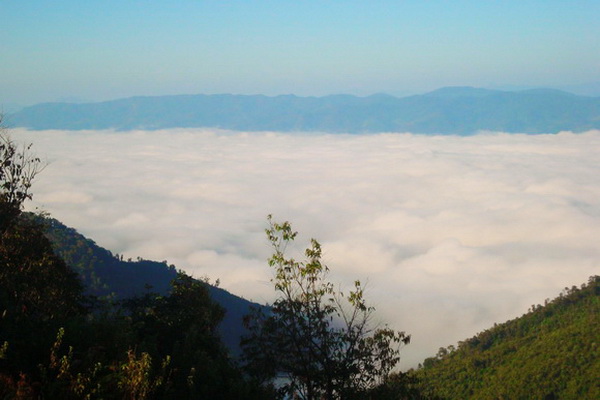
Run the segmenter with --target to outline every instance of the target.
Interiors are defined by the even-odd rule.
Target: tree
[[[134,333],[134,342],[137,349],[146,352],[152,360],[170,360],[166,371],[169,379],[156,391],[156,398],[175,398],[179,399],[196,398],[242,399],[271,399],[270,393],[252,382],[247,381],[230,357],[219,336],[217,328],[226,311],[213,300],[210,295],[208,282],[195,279],[180,271],[172,282],[172,289],[169,295],[163,296],[149,292],[145,296],[130,299],[123,302]]]
[[[402,344],[409,344],[410,336],[387,327],[373,328],[370,324],[374,309],[366,304],[363,285],[358,281],[347,295],[335,289],[333,284],[327,280],[328,267],[321,262],[322,252],[320,244],[312,238],[310,247],[305,250],[306,261],[300,262],[286,256],[286,248],[297,236],[289,222],[275,223],[269,215],[269,228],[265,231],[274,251],[269,261],[269,266],[274,269],[273,285],[278,296],[268,312],[256,309],[248,316],[245,322],[250,334],[242,340],[245,365],[248,372],[264,383],[273,382],[274,377],[283,378],[280,390],[282,396],[295,396],[302,399],[339,399],[358,398],[376,385],[382,383],[399,361],[399,350]]]
[[[33,198],[30,192],[33,179],[43,168],[40,159],[31,153],[31,144],[20,146],[13,141],[9,135],[0,128],[0,293],[5,317],[12,312],[46,319],[50,319],[80,311],[80,303],[82,299],[82,286],[77,276],[64,262],[61,258],[55,255],[50,242],[45,236],[43,226],[37,221],[22,214],[23,201]]]
[[[58,326],[71,317],[84,313],[83,300],[83,288],[76,274],[55,254],[42,226],[22,213],[23,202],[31,197],[30,188],[33,180],[42,168],[40,160],[31,153],[31,145],[20,146],[15,143],[6,132],[0,132],[0,342],[8,348],[0,362],[0,377],[36,371],[40,356],[49,346]]]
[[[18,146],[4,130],[1,125],[2,123],[2,117],[0,114],[0,233],[4,233],[8,227],[20,213],[24,201],[32,197],[29,190],[36,175],[43,169],[43,165],[40,159],[31,153],[31,144],[22,146]]]

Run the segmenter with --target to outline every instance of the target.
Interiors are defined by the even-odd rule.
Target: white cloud
[[[69,191],[61,190],[59,191],[55,191],[42,194],[38,197],[37,201],[47,204],[51,204],[55,203],[60,204],[77,204],[88,203],[93,200],[91,196],[85,193],[80,192],[76,190]]]
[[[386,134],[367,136],[225,132],[181,129],[155,132],[75,132],[14,130],[13,137],[33,142],[37,153],[52,161],[34,185],[34,203],[114,252],[173,263],[195,275],[219,279],[223,287],[258,302],[273,299],[266,260],[270,252],[264,234],[267,213],[291,221],[304,240],[314,237],[320,240],[334,280],[349,284],[356,278],[368,281],[368,290],[382,320],[413,335],[413,343],[404,349],[404,368],[434,354],[438,348],[470,336],[494,323],[521,315],[532,304],[557,295],[563,287],[582,283],[600,270],[600,178],[600,132],[531,136],[488,133],[471,137],[431,137],[407,134]]]

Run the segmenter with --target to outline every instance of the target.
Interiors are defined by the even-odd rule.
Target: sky
[[[377,310],[375,321],[412,334],[413,342],[402,350],[401,368],[414,367],[439,349],[468,338],[493,325],[524,314],[530,306],[558,296],[564,287],[581,284],[600,271],[600,162],[600,131],[531,136],[518,134],[484,133],[469,137],[401,134],[351,135],[255,133],[191,129],[122,132],[100,131],[29,131],[14,128],[12,135],[15,140],[34,143],[34,152],[49,163],[33,185],[34,200],[27,208],[40,208],[115,253],[171,263],[198,278],[206,276],[233,293],[264,304],[275,300],[267,260],[271,252],[265,233],[268,213],[277,221],[290,221],[299,235],[292,255],[308,246],[311,237],[321,242],[331,281],[348,290],[356,278],[366,283],[366,297]]]
[[[49,101],[99,101],[138,95],[197,94],[219,93],[318,96],[337,93],[346,93],[364,96],[382,92],[395,95],[422,93],[445,86],[471,86],[493,88],[553,87],[586,90],[592,85],[600,94],[600,23],[600,2],[593,0],[548,0],[490,1],[446,0],[345,1],[237,0],[223,1],[177,0],[173,1],[73,0],[1,0],[0,5],[0,106],[25,105]]]

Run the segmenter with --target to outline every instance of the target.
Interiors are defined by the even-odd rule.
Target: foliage
[[[207,394],[215,388],[207,386],[206,374],[215,374],[212,386],[219,382],[219,373],[228,374],[227,368],[233,368],[228,359],[226,350],[221,343],[217,334],[217,327],[223,316],[223,310],[211,300],[207,287],[204,282],[198,281],[180,272],[172,283],[172,291],[168,297],[152,293],[125,301],[124,306],[133,329],[134,336],[133,340],[139,350],[149,353],[153,359],[166,359],[168,356],[177,367],[170,369],[170,391],[177,393],[180,399],[191,393],[201,391]],[[197,376],[204,376],[199,380]]]
[[[420,381],[413,373],[393,372],[379,385],[369,390],[364,398],[371,400],[441,400],[441,398],[431,394],[427,394],[420,386]]]
[[[396,332],[386,327],[376,329],[369,326],[374,309],[366,304],[361,283],[356,280],[354,289],[346,295],[335,290],[333,284],[327,280],[328,268],[321,261],[322,252],[320,244],[314,238],[305,252],[306,261],[300,262],[285,256],[286,248],[297,236],[287,221],[282,224],[274,223],[269,215],[270,228],[265,231],[275,251],[268,263],[274,270],[273,283],[278,296],[269,313],[257,310],[246,319],[250,334],[243,342],[244,355],[247,369],[261,381],[268,382],[276,377],[285,379],[280,389],[282,394],[307,399],[325,398],[329,399],[359,396],[385,379],[399,360],[399,349],[401,344],[408,344],[410,337],[402,332]]]
[[[230,358],[217,333],[217,328],[223,316],[223,310],[213,302],[206,282],[196,280],[182,273],[177,274],[168,292],[159,294],[148,292],[143,296],[119,303],[98,301],[92,303],[85,298],[79,277],[54,250],[45,233],[44,218],[21,213],[23,200],[31,199],[30,184],[38,169],[39,160],[28,156],[29,145],[24,152],[17,151],[14,143],[7,139],[0,149],[0,157],[4,154],[4,163],[0,163],[0,281],[0,398],[29,399],[189,399],[193,398],[248,399],[269,399],[271,393],[245,378]]]
[[[152,293],[123,302],[121,310],[110,308],[108,313],[94,311],[86,316],[63,320],[66,328],[58,328],[56,338],[48,345],[51,330],[36,331],[36,335],[29,335],[25,346],[40,348],[47,345],[18,366],[14,365],[17,355],[11,352],[14,341],[9,341],[4,367],[0,372],[0,393],[12,398],[20,390],[25,390],[33,397],[76,399],[184,399],[207,398],[234,399],[271,399],[270,392],[247,380],[229,357],[216,332],[223,310],[211,301],[205,284],[181,273],[173,283],[173,289],[167,297]]]
[[[79,274],[85,286],[87,294],[104,298],[122,299],[143,294],[149,285],[153,290],[165,295],[170,289],[169,283],[177,276],[175,265],[168,265],[166,261],[160,262],[151,261],[140,258],[124,260],[122,255],[115,254],[99,246],[92,240],[85,237],[72,228],[66,226],[55,219],[28,213],[29,217],[44,225],[46,235],[52,243],[56,253]]]
[[[33,373],[37,367],[35,361],[52,342],[51,338],[57,328],[70,318],[84,313],[83,288],[76,274],[55,254],[40,225],[32,221],[21,218],[22,202],[31,198],[30,188],[32,180],[41,169],[39,159],[30,155],[29,150],[31,145],[20,147],[6,134],[1,134],[0,140],[0,343],[4,343],[3,357],[0,361],[0,375],[12,371],[5,379],[20,382],[23,387],[27,375]]]
[[[436,357],[427,359],[415,375],[421,380],[421,387],[446,399],[497,399],[501,398],[520,399],[528,398],[551,399],[600,399],[600,386],[597,379],[600,375],[600,276],[594,276],[580,287],[568,288],[552,301],[547,300],[544,306],[538,305],[531,307],[528,313],[521,317],[493,327],[459,344],[458,347],[441,348]]]
[[[170,282],[177,277],[177,271],[174,265],[170,265],[165,261],[159,262],[143,259],[139,257],[135,259],[125,259],[122,255],[114,254],[98,245],[92,240],[82,235],[75,230],[52,218],[29,214],[30,217],[44,225],[46,234],[52,243],[55,251],[70,266],[78,273],[85,287],[85,293],[103,299],[116,301],[147,294],[149,290],[163,296],[167,296],[171,289]],[[235,357],[241,353],[239,346],[240,338],[245,332],[242,321],[244,315],[248,314],[251,306],[259,307],[259,305],[234,295],[219,287],[202,282],[206,285],[212,299],[223,307],[226,312],[219,326],[219,334],[231,354]]]
[[[0,233],[4,233],[8,228],[16,217],[20,214],[23,202],[32,197],[30,190],[33,181],[36,176],[43,168],[43,166],[40,159],[31,153],[31,144],[20,146],[14,142],[8,134],[0,129]],[[0,115],[0,126],[2,122],[2,118]]]

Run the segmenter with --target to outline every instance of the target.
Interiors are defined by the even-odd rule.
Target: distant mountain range
[[[336,95],[321,97],[301,97],[290,95],[270,97],[262,95],[185,95],[129,98],[103,102],[78,104],[70,103],[46,103],[34,105],[8,115],[5,122],[11,127],[24,127],[37,130],[50,129],[76,130],[95,129],[109,129],[122,130],[143,129],[152,130],[174,128],[215,128],[231,130],[258,131],[350,133],[408,132],[426,134],[445,134],[468,135],[481,131],[498,131],[529,134],[552,133],[567,130],[577,132],[600,128],[600,97],[586,97],[551,89],[537,89],[514,92],[463,87],[447,87],[425,94],[399,98],[382,94],[363,97]]]

